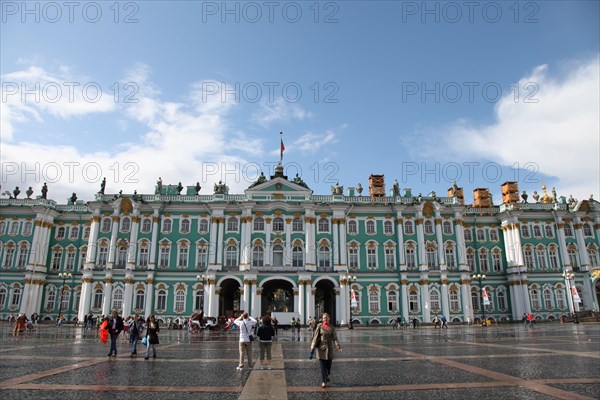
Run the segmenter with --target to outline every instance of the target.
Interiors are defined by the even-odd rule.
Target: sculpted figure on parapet
[[[162,194],[162,186],[163,186],[162,182],[162,178],[160,176],[157,182],[155,195],[156,194]]]
[[[226,185],[223,184],[222,181],[219,181],[219,183],[214,185],[214,194],[225,194],[226,189]]]
[[[41,198],[43,199],[47,199],[47,194],[48,190],[47,183],[45,182],[41,190]]]

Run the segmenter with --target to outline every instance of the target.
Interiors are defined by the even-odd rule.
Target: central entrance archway
[[[220,290],[219,303],[218,316],[226,316],[227,318],[236,317],[239,315],[240,307],[240,283],[234,279],[226,279],[221,283]]]
[[[272,312],[294,312],[294,292],[292,283],[285,280],[271,280],[263,284],[261,300],[261,315],[266,315]]]
[[[333,283],[330,280],[324,279],[316,283],[315,288],[315,306],[314,315],[319,319],[323,313],[326,312],[330,315],[332,323],[338,325],[339,320],[336,314],[336,289]]]

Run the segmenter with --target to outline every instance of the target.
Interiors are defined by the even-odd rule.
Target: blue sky
[[[91,200],[103,176],[107,176],[107,192],[151,193],[159,175],[165,183],[192,185],[199,180],[205,195],[221,178],[238,194],[254,181],[260,167],[268,176],[279,156],[279,131],[284,131],[284,164],[292,177],[298,171],[316,194],[328,194],[331,185],[366,186],[370,174],[385,174],[388,191],[396,178],[402,188],[411,187],[414,194],[445,193],[455,177],[465,190],[467,203],[474,188],[489,187],[496,203],[500,200],[500,184],[507,180],[519,180],[521,190],[540,190],[543,181],[560,195],[586,198],[600,193],[599,93],[600,13],[597,1],[474,2],[470,8],[463,2],[340,1],[336,2],[205,2],[199,1],[75,2],[71,10],[62,3],[2,1],[0,74],[2,81],[1,125],[2,191],[32,186],[37,194],[47,180],[51,197],[62,203],[74,190],[82,200]]]

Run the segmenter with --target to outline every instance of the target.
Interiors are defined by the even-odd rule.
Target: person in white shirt
[[[240,336],[239,343],[239,363],[237,369],[239,370],[243,369],[244,365],[244,354],[246,354],[248,359],[248,367],[251,368],[253,367],[252,358],[252,343],[253,337],[251,338],[255,326],[257,322],[254,318],[250,317],[248,313],[245,312],[233,322],[239,327]]]

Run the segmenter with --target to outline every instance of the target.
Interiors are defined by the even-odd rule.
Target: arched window
[[[123,243],[119,245],[117,253],[117,259],[115,267],[116,268],[120,269],[124,269],[126,265],[127,259],[128,248],[126,243]]]
[[[533,234],[535,238],[541,238],[542,236],[541,230],[540,226],[536,224],[536,225],[533,226]]]
[[[445,220],[442,225],[444,235],[451,235],[452,233],[452,225],[450,221],[446,220]]]
[[[131,219],[128,217],[123,217],[121,220],[121,231],[124,232],[129,232],[131,228]]]
[[[17,268],[22,269],[26,267],[28,255],[29,253],[29,244],[26,242],[22,242],[19,246],[19,250],[17,258]]]
[[[179,242],[178,255],[178,260],[177,264],[180,269],[184,269],[188,267],[189,257],[189,246],[188,242],[184,241]]]
[[[145,305],[145,292],[143,289],[139,289],[136,291],[135,304],[135,309],[139,310],[144,309]]]
[[[569,237],[573,236],[572,226],[568,223],[565,223],[564,226],[564,230],[565,236],[569,236]]]
[[[15,308],[19,306],[21,301],[22,291],[23,290],[19,287],[15,287],[14,289],[13,287],[10,305],[11,308]]]
[[[506,294],[504,290],[498,290],[497,295],[498,307],[500,311],[506,311],[507,309],[507,307]]]
[[[318,255],[318,266],[321,268],[325,269],[330,268],[331,264],[331,254],[329,246],[325,245],[321,245],[319,248]]]
[[[265,227],[265,223],[264,218],[260,217],[255,217],[253,223],[253,230],[256,231],[264,231]]]
[[[413,313],[418,313],[420,309],[419,304],[419,300],[418,291],[415,289],[411,289],[409,292],[409,311]]]
[[[485,233],[484,229],[480,228],[479,227],[476,231],[477,239],[478,242],[484,242],[485,240]]]
[[[414,233],[414,228],[413,221],[411,220],[407,220],[405,221],[404,222],[404,233],[407,235],[413,235]]]
[[[501,252],[497,249],[496,249],[492,252],[492,256],[493,270],[495,272],[501,272],[502,268],[502,261]]]
[[[295,232],[302,232],[303,230],[303,222],[301,218],[296,217],[296,218],[293,219],[292,224],[292,231]]]
[[[386,246],[385,251],[385,265],[387,270],[394,270],[396,266],[395,253],[395,248],[391,246]]]
[[[347,228],[348,226],[348,234],[352,235],[356,235],[358,232],[357,226],[357,222],[353,220],[350,220],[348,223]]]
[[[0,309],[4,309],[5,307],[6,300],[7,296],[7,290],[5,286],[0,286]]]
[[[284,247],[279,244],[277,244],[273,246],[273,260],[272,265],[275,266],[283,266],[283,248]]]
[[[546,253],[544,246],[540,246],[536,248],[536,253],[537,265],[539,269],[544,271],[547,270]]]
[[[535,267],[534,262],[533,256],[533,252],[532,247],[528,245],[524,247],[523,253],[525,266],[526,266],[528,271],[533,271]]]
[[[479,292],[475,291],[471,291],[471,296],[472,308],[474,312],[480,310],[480,296]]]
[[[572,267],[574,268],[579,266],[578,259],[577,249],[573,246],[572,246],[567,249],[568,256]]]
[[[142,220],[142,224],[141,229],[142,233],[148,233],[151,231],[151,227],[152,223],[150,218],[145,218]]]
[[[455,250],[453,245],[447,245],[445,248],[445,261],[447,269],[452,270],[456,268],[456,263]]]
[[[199,232],[205,234],[203,233],[207,233],[209,229],[209,224],[207,219],[201,219],[199,223]]]
[[[412,270],[416,269],[416,261],[415,246],[410,243],[408,243],[405,247],[405,258],[406,264],[408,269]]]
[[[538,310],[541,309],[540,295],[539,291],[536,287],[532,287],[530,290],[530,295],[531,305],[534,310]]]
[[[62,256],[63,252],[62,248],[61,248],[57,246],[52,251],[51,269],[55,271],[57,271],[60,269],[62,261]]]
[[[590,224],[589,223],[585,223],[584,225],[583,223],[583,230],[584,236],[589,237],[593,237],[593,232]]]
[[[472,248],[468,248],[466,254],[466,261],[470,272],[475,272],[475,262],[474,251]]]
[[[166,309],[167,294],[166,290],[162,289],[159,289],[157,293],[156,304],[156,310],[159,311],[165,311]]]
[[[283,218],[279,217],[275,217],[273,220],[272,224],[274,233],[275,232],[283,232],[284,230],[284,222]]]
[[[298,246],[294,246],[292,250],[292,266],[295,267],[301,267],[304,265],[303,252],[304,254],[302,247]]]
[[[168,267],[170,263],[170,252],[171,246],[169,242],[165,240],[164,241],[160,243],[159,262],[159,268],[163,268],[163,269]]]
[[[375,234],[375,222],[372,220],[367,220],[366,223],[366,233],[370,235]]]
[[[207,267],[208,265],[208,246],[204,243],[202,242],[198,245],[197,250],[197,268],[201,269]]]
[[[225,230],[232,232],[237,232],[238,230],[238,219],[235,217],[229,217],[227,220],[227,229]]]
[[[472,232],[470,228],[466,228],[466,226],[463,232],[464,240],[467,242],[471,242],[472,240]]]
[[[552,245],[548,247],[549,256],[550,268],[553,270],[557,271],[559,268],[559,261],[556,247]]]
[[[93,303],[92,308],[95,309],[100,309],[102,308],[103,296],[103,289],[97,287],[94,291]]]
[[[102,219],[101,230],[101,232],[106,233],[111,231],[112,222],[110,218],[108,217],[106,217]]]
[[[111,309],[114,310],[121,310],[123,306],[123,292],[121,288],[115,288],[113,292],[112,305]]]
[[[598,254],[598,252],[595,246],[591,244],[587,246],[587,251],[590,262],[591,265],[595,267],[600,265]]]
[[[46,295],[46,300],[44,308],[47,310],[52,310],[55,308],[56,302],[56,290],[54,286],[52,286],[48,288]]]
[[[566,309],[565,292],[562,287],[558,287],[555,291],[556,302],[557,306],[558,309],[562,310]]]
[[[369,311],[372,313],[378,313],[380,309],[379,304],[379,292],[376,287],[372,287],[369,291]]]
[[[521,236],[524,238],[529,238],[530,236],[529,230],[529,226],[525,224],[522,224],[521,227]]]
[[[162,232],[165,233],[170,233],[172,229],[172,220],[168,218],[166,219],[164,219],[162,225]]]
[[[256,267],[260,267],[264,266],[264,250],[262,246],[260,245],[256,245],[253,247],[252,260],[252,266]]]
[[[320,218],[318,221],[318,231],[321,232],[329,232],[329,223],[328,219],[324,218]]]
[[[490,241],[497,242],[499,241],[499,238],[497,229],[490,229],[489,232],[490,237]]]
[[[437,252],[435,248],[433,247],[428,247],[426,250],[427,265],[429,270],[436,271],[434,270],[439,270],[439,266],[437,260]]]
[[[391,221],[387,220],[385,221],[384,222],[384,234],[387,235],[392,235],[393,233],[393,225]]]
[[[23,234],[24,236],[28,236],[31,235],[32,231],[32,222],[28,221],[24,223]],[[1,230],[0,233],[1,234],[2,234]]]
[[[388,299],[388,312],[394,312],[398,310],[397,293],[395,290],[390,290],[387,295]]]
[[[185,218],[181,220],[180,232],[182,233],[186,233],[190,232],[190,220],[186,218]]]
[[[554,307],[552,299],[552,293],[550,289],[549,288],[545,288],[543,291],[544,304],[544,308],[547,310],[552,310]]]
[[[82,239],[86,240],[89,239],[90,234],[91,230],[91,227],[89,226],[85,226],[83,231],[83,235]]]
[[[376,269],[377,267],[377,251],[376,247],[372,244],[369,244],[367,248],[367,268],[372,269]]]
[[[349,247],[348,250],[348,264],[349,268],[354,270],[358,268],[359,264],[358,248],[354,246],[355,247]]]
[[[432,235],[434,232],[433,226],[433,222],[430,220],[425,220],[424,225],[424,233],[427,235]]]
[[[238,264],[238,255],[237,246],[232,244],[229,244],[226,249],[226,253],[225,266],[228,267],[236,267]]]
[[[431,289],[429,294],[430,298],[430,303],[431,311],[435,313],[439,312],[441,307],[440,306],[440,296],[439,292],[435,289]]]
[[[63,226],[59,226],[56,233],[56,239],[58,240],[62,240],[65,238],[66,232],[66,228]]]
[[[69,234],[69,239],[71,240],[75,240],[78,238],[79,234],[79,226],[71,226]]]
[[[460,308],[459,293],[458,289],[454,286],[453,285],[449,291],[449,300],[450,310],[453,312],[458,312]]]
[[[185,310],[185,291],[180,289],[175,292],[175,308],[176,312],[180,312],[184,310]]]
[[[144,268],[148,266],[149,262],[149,245],[147,241],[142,241],[140,244],[139,248],[138,263],[139,266]]]
[[[551,225],[547,224],[546,226],[545,224],[545,234],[547,238],[552,238],[554,237],[554,233]]]

